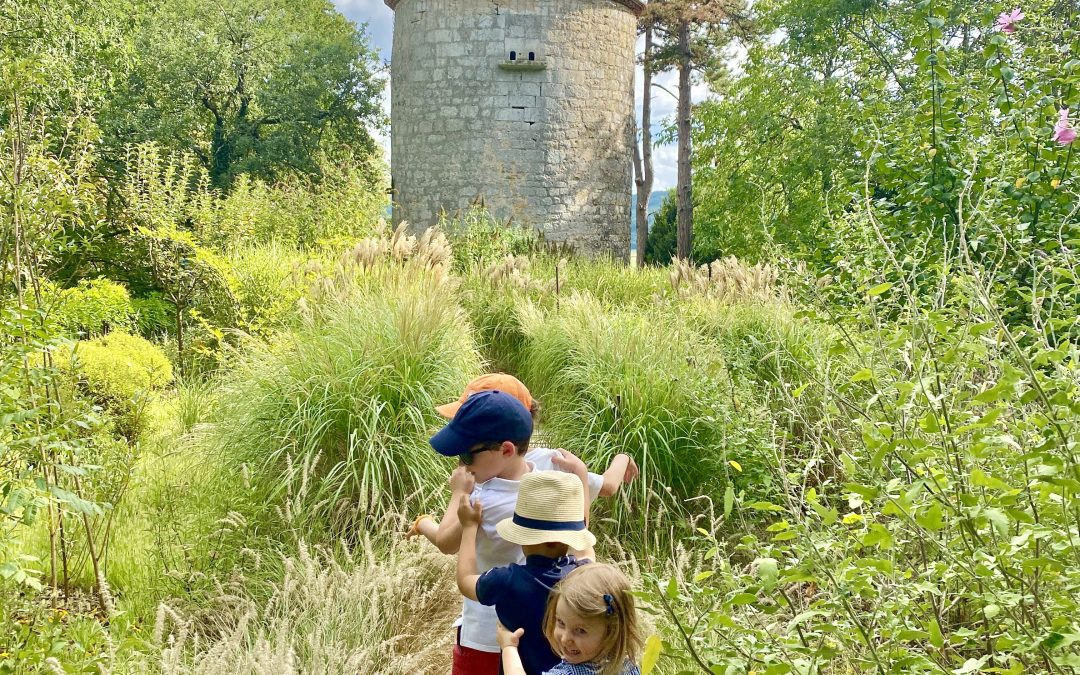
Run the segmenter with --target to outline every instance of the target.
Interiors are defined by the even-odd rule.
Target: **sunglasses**
[[[501,443],[497,444],[470,450],[457,456],[460,464],[467,466],[472,465],[476,454],[499,449],[501,447]]]

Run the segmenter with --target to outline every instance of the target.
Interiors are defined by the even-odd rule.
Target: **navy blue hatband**
[[[530,518],[515,513],[511,521],[520,526],[536,530],[551,531],[579,531],[584,530],[586,526],[584,520],[576,521],[552,521]]]

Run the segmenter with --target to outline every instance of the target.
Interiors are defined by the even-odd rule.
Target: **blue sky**
[[[390,59],[393,30],[393,12],[380,0],[333,0],[338,10],[344,15],[358,24],[366,23],[372,44],[379,51],[381,60],[388,63]],[[676,167],[677,148],[674,144],[654,146],[655,190],[669,189],[675,185],[677,172]],[[653,89],[653,125],[654,133],[658,131],[663,120],[673,114],[676,102],[672,96],[660,89]],[[673,72],[668,72],[655,79],[671,93],[677,90],[677,75]],[[702,83],[693,88],[692,95],[694,102],[706,98],[707,88]],[[636,106],[639,116],[642,91],[640,67],[636,83]],[[379,138],[388,154],[389,152],[388,138]],[[389,112],[389,97],[387,92],[384,108]],[[639,41],[639,51],[642,46]]]

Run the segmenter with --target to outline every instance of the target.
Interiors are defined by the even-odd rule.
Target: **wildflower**
[[[1063,146],[1070,145],[1077,137],[1077,132],[1072,126],[1069,119],[1069,108],[1062,108],[1059,112],[1059,118],[1054,127],[1054,132],[1051,139]]]
[[[1016,8],[1009,12],[1002,12],[997,18],[996,23],[996,27],[1006,34],[1011,34],[1016,31],[1016,24],[1023,19],[1025,15],[1020,8]]]

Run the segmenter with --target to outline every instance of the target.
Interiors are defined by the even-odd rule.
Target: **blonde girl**
[[[635,661],[641,647],[641,636],[629,580],[614,566],[601,563],[590,563],[575,569],[554,587],[549,597],[543,626],[544,634],[552,648],[563,660],[541,675],[639,675]],[[512,633],[499,626],[499,642],[501,649],[504,675],[527,675],[516,646],[524,631],[520,629]]]

